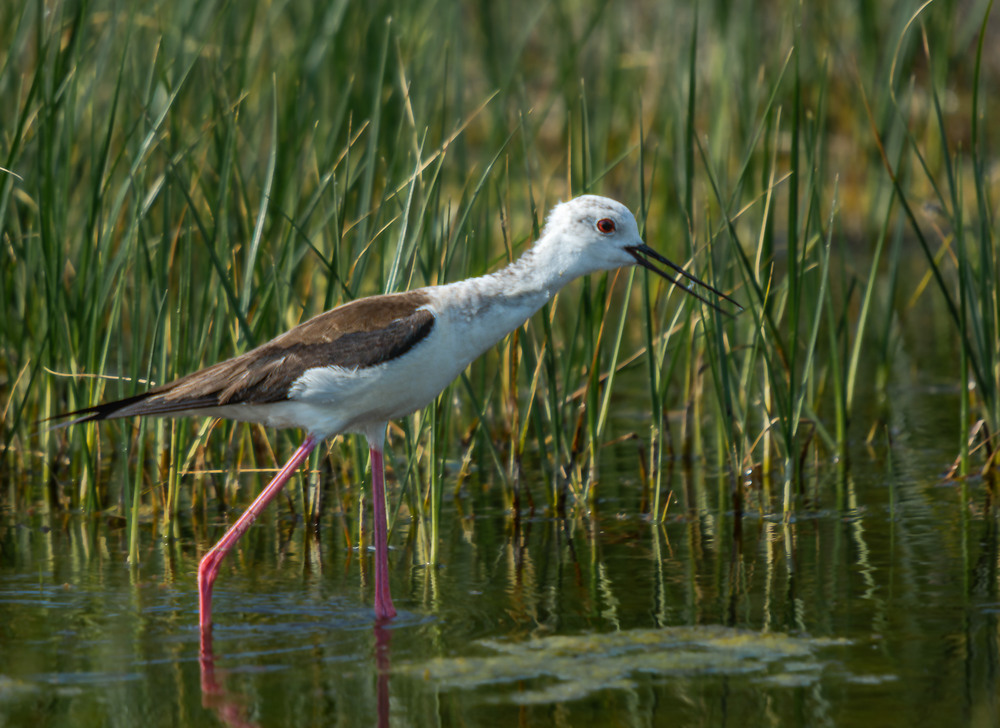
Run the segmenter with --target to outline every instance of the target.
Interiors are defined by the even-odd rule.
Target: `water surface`
[[[317,534],[281,514],[252,529],[225,564],[216,586],[213,661],[199,660],[195,569],[208,541],[183,522],[169,539],[150,524],[143,533],[141,566],[133,572],[125,566],[126,534],[118,518],[4,513],[0,532],[0,724],[61,726],[340,725],[765,725],[992,726],[1000,723],[996,522],[981,482],[946,482],[942,476],[954,448],[937,430],[944,393],[926,387],[883,448],[859,446],[840,481],[835,466],[823,463],[802,485],[810,502],[790,524],[752,507],[738,523],[718,502],[719,483],[705,472],[676,470],[667,483],[674,497],[666,523],[654,524],[639,514],[633,442],[607,454],[594,511],[568,519],[447,503],[438,565],[420,564],[422,534],[411,524],[400,524],[393,538],[390,579],[400,616],[387,626],[373,624],[369,555],[346,546],[339,521],[327,515]]]

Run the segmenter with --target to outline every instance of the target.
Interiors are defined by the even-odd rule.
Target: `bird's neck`
[[[518,259],[500,270],[490,274],[439,287],[439,301],[447,308],[468,341],[469,348],[484,350],[520,326],[546,303],[564,286],[579,275],[551,255],[552,247],[537,244]]]
[[[559,247],[543,243],[551,241],[540,241],[517,259],[498,271],[454,284],[465,289],[464,293],[472,298],[501,304],[514,310],[524,308],[530,310],[529,316],[551,299],[561,289],[580,274],[570,269],[567,261],[560,260],[556,254]]]
[[[561,260],[557,254],[558,247],[551,245],[537,244],[502,269],[479,279],[485,286],[494,288],[496,295],[513,298],[537,298],[539,308],[567,284],[580,275],[568,266],[571,261]]]

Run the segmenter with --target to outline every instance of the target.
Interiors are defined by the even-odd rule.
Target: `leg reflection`
[[[381,728],[389,728],[389,677],[391,669],[391,632],[384,627],[390,620],[377,620],[374,627],[375,647],[375,660],[377,675],[377,725]]]

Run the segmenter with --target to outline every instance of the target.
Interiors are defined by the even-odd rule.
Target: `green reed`
[[[431,561],[447,488],[463,489],[470,508],[489,503],[562,512],[593,507],[602,493],[602,452],[616,438],[649,491],[644,507],[655,520],[668,509],[671,467],[701,461],[732,475],[724,501],[742,509],[745,473],[760,487],[759,508],[790,513],[800,506],[806,462],[848,461],[849,443],[870,432],[857,402],[886,384],[901,290],[902,214],[924,253],[962,342],[959,378],[976,381],[967,406],[997,432],[995,235],[988,180],[991,135],[981,93],[982,41],[970,71],[971,149],[955,152],[942,104],[949,26],[928,23],[915,44],[916,8],[844,10],[840,21],[801,5],[759,30],[752,9],[656,10],[612,12],[605,6],[570,13],[558,6],[450,8],[426,2],[232,7],[223,3],[119,6],[97,1],[74,6],[11,2],[0,8],[0,92],[8,101],[0,111],[0,213],[4,256],[0,290],[8,314],[0,325],[4,380],[3,465],[9,502],[127,514],[133,539],[149,518],[167,526],[180,512],[241,505],[258,485],[241,471],[280,465],[296,438],[229,423],[156,421],[46,430],[46,417],[163,382],[245,350],[321,311],[355,297],[460,279],[494,270],[520,254],[539,233],[547,207],[574,194],[601,191],[631,204],[648,243],[740,300],[747,310],[734,318],[715,312],[644,272],[597,275],[565,290],[515,335],[473,365],[429,410],[392,428],[390,470],[401,491],[391,514],[426,524]],[[287,502],[311,520],[332,488],[344,512],[357,513],[368,450],[348,436],[314,457]],[[934,69],[928,89],[935,136],[908,126],[907,115],[926,88],[902,80],[923,64]],[[625,391],[642,391],[650,425],[623,432],[617,416]],[[951,232],[935,242],[916,212],[929,189]],[[862,251],[850,248],[849,223],[873,234]],[[525,488],[526,473],[544,473],[544,489]],[[834,40],[857,60],[852,71]],[[127,485],[108,474],[128,471]]]

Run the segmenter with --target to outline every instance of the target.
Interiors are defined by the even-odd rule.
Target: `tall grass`
[[[972,80],[968,89],[970,109],[967,148],[953,144],[941,97],[948,93],[945,56],[928,29],[925,7],[908,22],[906,34],[919,36],[921,50],[932,79],[927,92],[929,98],[921,98],[911,89],[903,89],[895,72],[891,81],[892,120],[902,131],[902,150],[896,163],[883,152],[882,161],[916,241],[927,260],[928,268],[956,331],[959,375],[963,390],[958,434],[956,471],[964,475],[970,471],[970,446],[980,444],[984,452],[980,472],[995,476],[996,434],[1000,425],[1000,330],[997,277],[1000,270],[994,204],[990,139],[982,132],[986,118],[982,98],[982,66],[992,0],[983,15],[975,51]],[[916,128],[908,122],[914,102],[929,104],[923,128]],[[934,210],[937,218],[928,224],[917,217],[921,207]],[[916,195],[905,187],[904,173],[915,177]],[[913,166],[904,172],[906,162]]]
[[[651,423],[630,446],[649,493],[645,507],[656,520],[669,509],[668,468],[698,459],[732,474],[719,505],[793,513],[803,502],[806,462],[848,461],[849,443],[872,430],[857,402],[883,385],[893,351],[891,322],[916,284],[898,280],[901,239],[919,240],[964,356],[954,377],[977,383],[962,428],[981,416],[991,439],[998,427],[994,227],[991,199],[992,131],[982,93],[990,3],[978,5],[975,27],[947,23],[949,4],[814,8],[774,2],[771,14],[741,7],[641,5],[624,9],[557,4],[293,3],[238,6],[222,3],[9,3],[0,8],[0,41],[7,52],[0,68],[0,219],[2,223],[3,471],[10,505],[120,511],[136,529],[147,513],[167,524],[182,511],[239,506],[256,487],[244,471],[269,470],[287,458],[296,436],[231,423],[131,422],[48,431],[40,423],[54,415],[168,380],[244,350],[325,309],[360,296],[449,281],[490,271],[519,255],[539,232],[550,204],[585,191],[615,195],[636,210],[648,242],[746,303],[746,312],[734,318],[715,312],[642,271],[596,276],[564,291],[524,328],[472,366],[429,410],[390,428],[391,469],[402,491],[395,508],[427,524],[425,547],[432,562],[445,489],[460,488],[511,508],[544,507],[558,513],[591,507],[601,491],[601,460],[618,409],[639,407]],[[312,519],[331,490],[358,513],[368,452],[346,437],[311,461],[324,478],[304,477],[287,502]],[[946,220],[936,249],[916,212],[929,191]],[[954,120],[971,126],[968,148],[954,147]],[[978,52],[954,62],[957,49],[979,32]],[[627,400],[618,387],[638,379],[647,395]],[[525,488],[528,473],[544,473],[544,488]],[[954,119],[941,99],[960,97]]]

